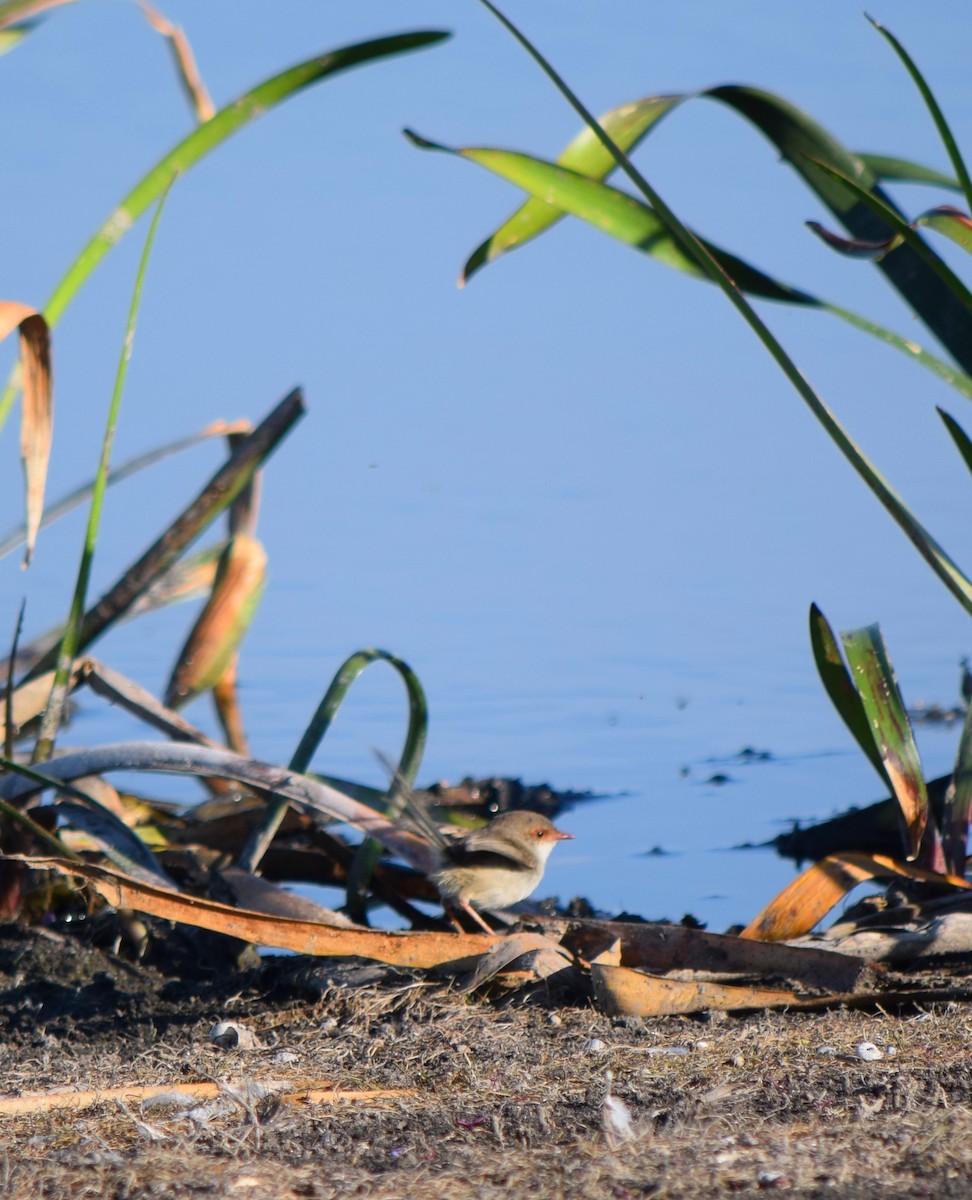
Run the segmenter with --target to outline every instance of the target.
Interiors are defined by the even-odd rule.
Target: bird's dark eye
[[[536,831],[536,835],[538,839],[542,839],[545,835],[545,831],[541,829]]]

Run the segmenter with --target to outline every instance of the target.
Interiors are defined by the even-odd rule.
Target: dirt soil
[[[460,995],[456,984],[367,964],[277,957],[234,968],[203,938],[172,950],[168,969],[132,963],[62,931],[0,927],[0,1091],[8,1097],[158,1083],[171,1091],[159,1101],[104,1099],[89,1107],[0,1115],[0,1195],[13,1198],[300,1197],[438,1198],[493,1197],[718,1197],[776,1192],[805,1197],[969,1197],[972,1193],[972,1006],[960,1004],[892,1012],[771,1013],[698,1019],[605,1019],[580,1000],[566,1005],[544,991],[488,1000]],[[306,1086],[376,1093],[365,1100],[287,1100],[253,1087],[262,1082],[293,1093]],[[259,1047],[223,1049],[209,1041],[212,1024],[223,1019],[242,1022],[259,1038]],[[180,1085],[216,1080],[225,1086],[216,1102],[178,1095]],[[931,980],[969,986],[972,963]],[[856,1047],[872,1042],[884,1056],[868,1061]]]

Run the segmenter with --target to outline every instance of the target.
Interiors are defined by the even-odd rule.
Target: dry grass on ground
[[[234,1085],[331,1083],[342,1089],[406,1089],[413,1094],[361,1102],[311,1103],[255,1094],[207,1105],[185,1099],[0,1116],[0,1195],[14,1197],[209,1197],[449,1197],[721,1197],[736,1193],[840,1197],[967,1197],[972,1189],[972,1008],[962,1005],[902,1013],[763,1014],[723,1019],[610,1020],[584,1007],[554,1007],[544,995],[498,1003],[460,997],[447,985],[378,968],[283,959],[189,983],[130,966],[69,939],[9,928],[0,940],[0,1067],[5,1095],[216,1079]],[[217,1019],[242,1020],[260,1037],[261,1049],[221,1051],[207,1040]],[[632,1118],[630,1130],[604,1124],[608,1089]],[[885,1057],[865,1062],[854,1051],[863,1040],[878,1045]]]

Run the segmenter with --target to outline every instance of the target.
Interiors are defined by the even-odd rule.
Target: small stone
[[[855,1044],[854,1051],[856,1057],[864,1061],[876,1061],[884,1057],[883,1052],[872,1042],[865,1041]]]
[[[739,1068],[743,1067],[745,1064],[745,1058],[743,1054],[734,1054],[729,1060],[729,1065]]]
[[[606,1042],[598,1038],[591,1038],[584,1044],[584,1050],[588,1053],[603,1053],[607,1048]]]
[[[546,1017],[546,1023],[551,1026],[558,1027],[563,1026],[563,1019],[557,1012],[549,1012]]]

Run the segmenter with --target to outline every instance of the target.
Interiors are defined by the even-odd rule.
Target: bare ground
[[[0,926],[0,1090],[5,1096],[211,1080],[251,1085],[250,1094],[209,1106],[176,1097],[165,1103],[103,1101],[87,1108],[0,1116],[0,1196],[150,1199],[157,1197],[446,1197],[702,1197],[783,1192],[802,1197],[967,1197],[972,1195],[972,1007],[962,1004],[889,1012],[767,1013],[709,1020],[604,1018],[578,997],[568,1004],[544,991],[491,1001],[460,996],[453,984],[366,965],[277,957],[243,969],[229,966],[215,941],[197,938],[171,948],[167,970],[131,963],[62,933]],[[354,1090],[403,1089],[408,1094],[354,1101],[288,1103],[252,1092],[252,1084],[272,1082]],[[263,1048],[224,1050],[208,1041],[216,1020],[242,1021],[258,1035]],[[972,965],[955,964],[932,982],[969,986]],[[854,1049],[861,1042],[875,1043],[884,1057],[866,1062]],[[604,1105],[608,1092],[625,1107],[612,1123]]]

